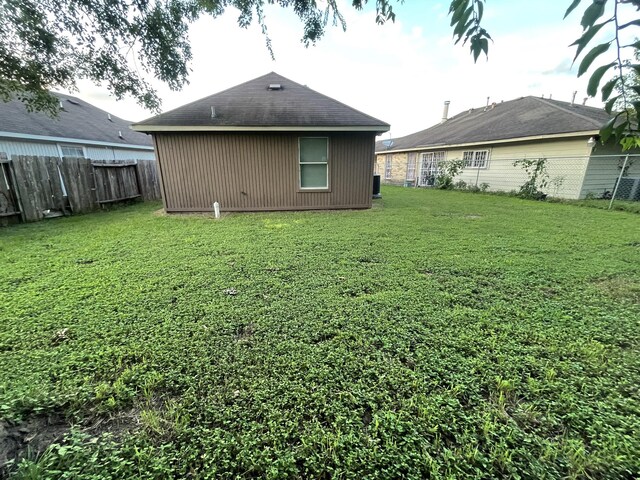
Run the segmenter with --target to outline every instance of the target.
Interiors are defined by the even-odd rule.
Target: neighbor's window
[[[320,137],[299,137],[300,187],[304,189],[328,189],[328,138]]]
[[[415,180],[416,172],[416,154],[414,153],[410,153],[409,152],[408,157],[406,180],[410,181]]]
[[[79,146],[67,145],[61,145],[60,148],[63,157],[71,157],[84,158],[84,152],[83,148]]]
[[[489,152],[488,150],[481,150],[477,151],[467,151],[463,152],[463,159],[465,168],[473,168],[482,169],[487,168]]]
[[[385,174],[384,178],[387,179],[391,179],[392,177],[392,155],[388,154],[385,159]]]

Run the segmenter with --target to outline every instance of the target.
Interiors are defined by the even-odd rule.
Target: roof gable
[[[376,146],[376,151],[412,149],[423,147],[449,146],[472,143],[488,143],[494,141],[516,140],[522,138],[597,131],[610,117],[603,109],[528,96],[487,107],[471,109],[452,117],[444,122],[407,136],[394,139],[391,147],[387,148],[380,141]]]
[[[53,93],[60,101],[62,108],[55,119],[42,112],[28,112],[23,103],[18,100],[14,100],[4,103],[0,102],[0,131],[19,134],[76,139],[114,144],[143,146],[148,147],[152,146],[152,139],[148,136],[130,129],[131,122],[110,114],[76,97],[58,93]]]
[[[388,131],[388,124],[275,73],[265,75],[135,124],[133,128],[139,131],[176,130],[228,130],[311,129],[318,126],[324,129],[334,128],[347,130]],[[268,88],[277,84],[280,88]]]

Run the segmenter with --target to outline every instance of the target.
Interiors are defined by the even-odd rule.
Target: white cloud
[[[571,62],[572,50],[567,46],[576,38],[575,21],[563,29],[534,30],[521,27],[519,31],[497,36],[490,49],[488,62],[481,58],[475,65],[467,47],[455,46],[450,35],[437,36],[427,20],[420,26],[404,24],[400,10],[395,24],[375,25],[375,12],[358,12],[346,4],[341,8],[348,24],[346,33],[340,27],[330,28],[315,47],[306,48],[301,44],[302,26],[293,13],[277,7],[266,8],[266,18],[277,61],[270,60],[263,37],[257,24],[243,30],[236,25],[237,15],[229,12],[219,19],[203,18],[191,27],[191,37],[194,55],[189,85],[181,92],[172,92],[155,81],[164,101],[163,110],[170,109],[272,71],[277,72],[389,123],[395,137],[432,126],[440,120],[444,100],[451,100],[451,114],[484,104],[488,95],[493,102],[528,95],[553,94],[554,98],[569,100],[576,89],[580,102],[585,95],[586,79],[576,79],[575,68],[569,72],[559,67]],[[118,102],[104,98],[105,90],[83,82],[79,96],[121,117],[138,121],[150,115],[130,99]],[[425,10],[425,17],[446,11],[443,5],[438,4]],[[431,20],[441,26],[443,19]]]

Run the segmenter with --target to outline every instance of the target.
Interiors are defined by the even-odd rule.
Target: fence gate
[[[136,163],[116,163],[94,162],[92,164],[94,170],[97,201],[99,205],[141,197],[141,192]]]

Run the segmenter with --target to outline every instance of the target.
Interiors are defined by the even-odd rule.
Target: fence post
[[[622,167],[615,187],[612,196],[608,209],[609,210],[611,209],[617,193],[618,189],[619,186],[626,167],[629,156],[629,154],[626,155],[626,156]]]

